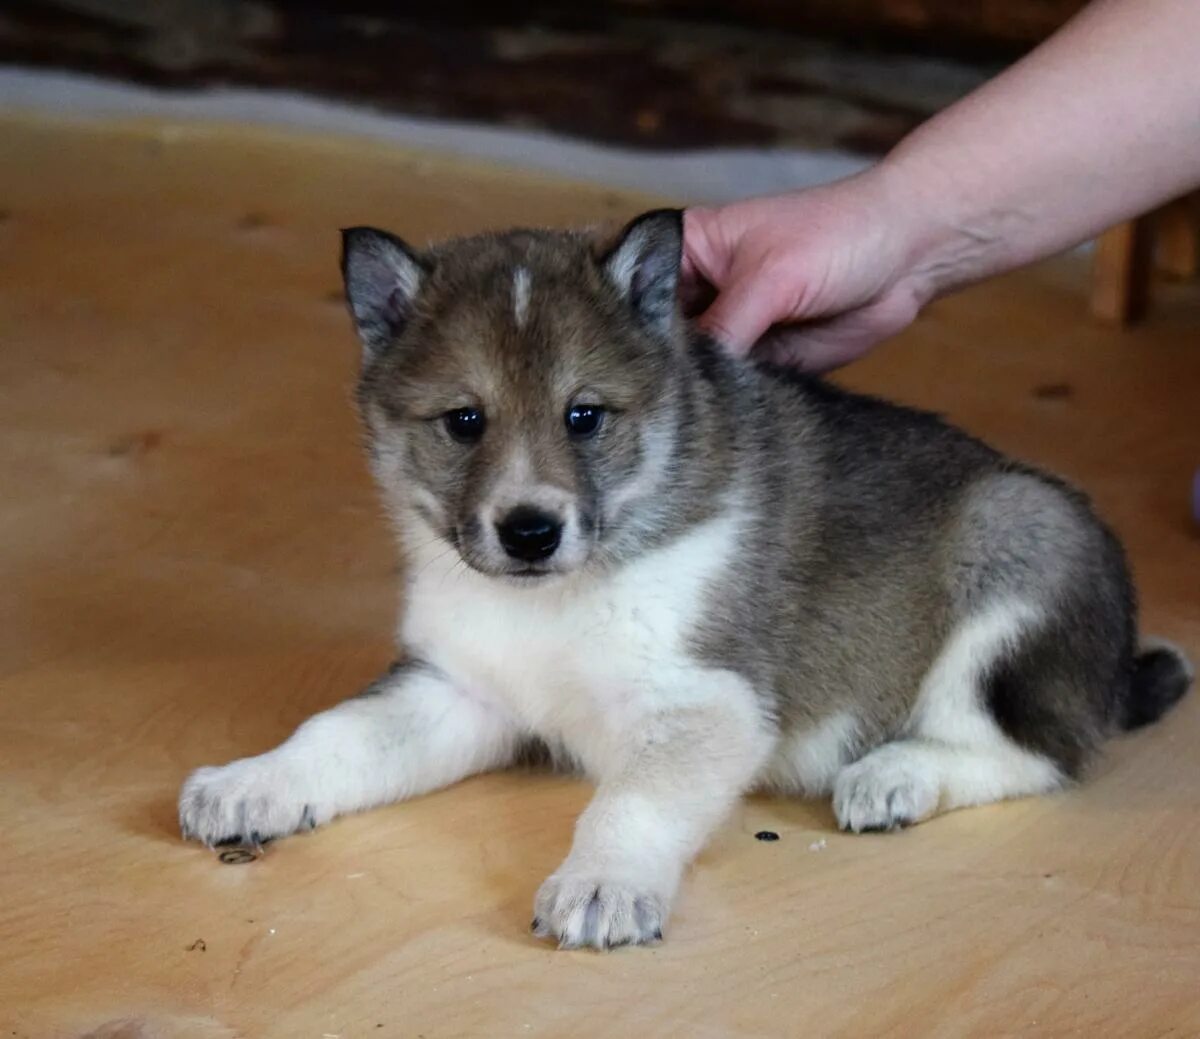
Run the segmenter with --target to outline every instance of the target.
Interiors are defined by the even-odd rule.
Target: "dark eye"
[[[444,424],[448,432],[455,440],[465,443],[472,443],[478,441],[483,435],[486,425],[486,421],[483,413],[480,409],[467,407],[447,412],[443,417]]]
[[[603,408],[597,405],[589,405],[581,404],[572,406],[566,412],[565,421],[568,432],[572,437],[585,438],[593,435],[600,429],[605,413]]]

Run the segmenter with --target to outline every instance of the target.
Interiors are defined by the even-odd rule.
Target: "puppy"
[[[924,413],[847,392],[798,374],[728,357],[689,330],[676,310],[682,215],[661,210],[642,215],[607,245],[577,233],[521,231],[456,240],[420,253],[381,230],[345,231],[342,269],[364,355],[358,398],[371,460],[407,565],[397,664],[359,695],[307,721],[277,749],[191,775],[180,797],[183,834],[209,844],[275,839],[348,813],[423,793],[535,755],[590,776],[597,793],[578,821],[570,854],[536,894],[533,931],[569,948],[658,941],[686,866],[740,794],[754,788],[804,796],[831,795],[838,825],[853,832],[897,829],[954,808],[1053,791],[1081,775],[1107,736],[1156,720],[1190,685],[1191,669],[1173,648],[1136,649],[1134,596],[1121,547],[1081,493]]]

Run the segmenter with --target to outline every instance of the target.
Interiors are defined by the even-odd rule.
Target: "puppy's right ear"
[[[411,316],[415,298],[428,268],[415,251],[399,238],[383,231],[368,227],[356,227],[342,230],[343,246],[341,264],[347,299],[364,352],[364,365],[378,357],[400,334]]]
[[[682,211],[675,209],[660,209],[645,213],[631,221],[621,232],[618,241],[600,261],[610,280],[645,325],[658,333],[669,336],[676,326],[678,307],[676,300],[682,257],[683,232]]]

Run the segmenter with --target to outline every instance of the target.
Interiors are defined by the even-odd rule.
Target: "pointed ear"
[[[674,327],[677,311],[677,293],[682,253],[682,210],[661,209],[648,212],[636,218],[622,231],[615,244],[601,259],[600,263],[607,276],[645,325],[661,335],[669,335]]]
[[[402,240],[386,232],[367,227],[355,227],[342,230],[343,246],[341,264],[347,299],[364,351],[364,365],[378,356],[400,335],[412,312],[414,300],[428,269],[424,261]]]

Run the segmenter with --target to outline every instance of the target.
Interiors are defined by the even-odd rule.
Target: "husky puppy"
[[[274,751],[193,773],[179,799],[183,834],[209,844],[268,840],[536,756],[583,772],[597,784],[566,859],[536,894],[533,929],[568,948],[658,941],[686,866],[742,792],[757,788],[805,796],[831,795],[838,825],[853,832],[891,830],[955,808],[1056,790],[1080,775],[1108,735],[1153,721],[1187,690],[1192,673],[1173,648],[1136,649],[1134,596],[1121,547],[1078,490],[998,453],[933,416],[841,390],[812,378],[729,357],[689,331],[676,309],[682,215],[655,210],[603,245],[584,234],[528,230],[452,241],[420,253],[385,232],[360,227],[344,232],[345,287],[364,352],[358,395],[371,460],[407,565],[398,662],[360,695],[310,719]]]

